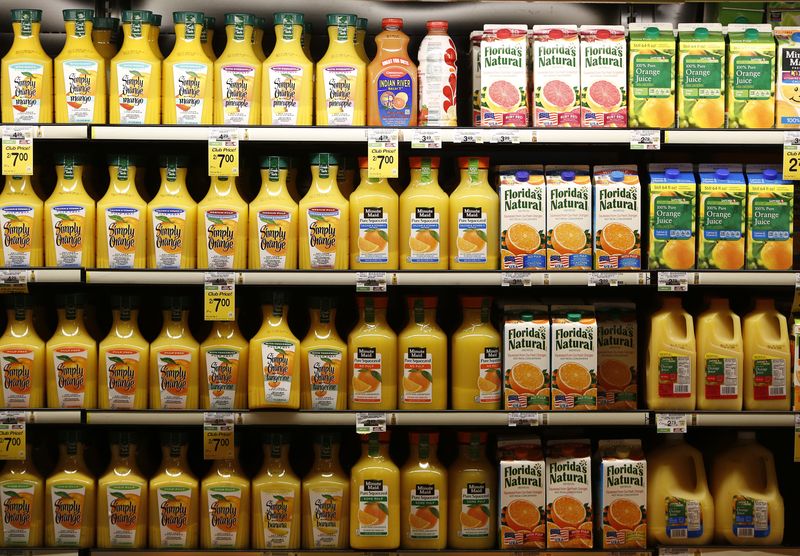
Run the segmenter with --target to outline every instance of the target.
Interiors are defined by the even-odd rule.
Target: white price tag
[[[511,286],[532,286],[532,272],[502,272],[502,286],[506,287]]]
[[[688,291],[688,285],[689,281],[688,272],[658,272],[658,291],[677,292],[683,292]]]
[[[367,131],[368,145],[368,176],[372,178],[398,178],[399,153],[399,130],[395,129],[371,129]]]
[[[442,145],[442,138],[440,130],[433,130],[415,129],[412,136],[411,147],[413,149],[441,149]]]
[[[659,556],[689,556],[690,554],[689,550],[680,548],[659,548],[658,551]]]
[[[26,452],[26,413],[19,411],[4,411],[0,413],[0,460],[24,460]]]
[[[510,412],[508,415],[508,427],[525,426],[540,426],[540,413],[536,412]]]
[[[5,293],[28,293],[28,288],[27,282],[28,276],[28,270],[11,270],[5,269],[0,271],[0,294]]]
[[[387,288],[387,273],[383,272],[357,272],[356,277],[356,291],[362,293],[371,293],[386,292]]]
[[[231,321],[235,320],[235,276],[233,272],[206,272],[204,275],[204,308],[205,320],[210,321]]]
[[[511,129],[501,129],[499,130],[492,130],[490,133],[490,142],[498,144],[519,144],[521,141],[521,132]]]
[[[588,286],[608,286],[617,287],[622,280],[622,272],[590,272],[588,275]]]
[[[474,129],[457,129],[454,133],[453,143],[482,144],[483,140],[482,130]]]
[[[661,134],[660,130],[656,129],[634,129],[630,131],[630,150],[660,150]]]
[[[656,421],[657,433],[687,433],[688,414],[668,413],[656,413]]]
[[[374,432],[386,432],[386,413],[378,412],[360,412],[356,414],[356,434],[368,434]]]

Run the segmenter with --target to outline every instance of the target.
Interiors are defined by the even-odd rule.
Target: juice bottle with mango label
[[[552,409],[557,410],[597,410],[597,355],[598,349],[596,317],[592,306],[566,306],[552,305],[551,310],[551,323],[552,337],[551,354],[552,376]]]
[[[33,325],[31,299],[28,295],[13,294],[4,296],[7,318],[7,326],[0,340],[0,367],[2,371],[2,390],[0,390],[0,407],[10,409],[29,409],[45,407],[45,343],[38,335]]]
[[[43,545],[44,524],[44,480],[32,461],[32,444],[27,443],[25,460],[10,460],[5,463],[0,474],[0,522],[2,529],[2,536],[0,536],[0,547],[9,548],[35,548]]]
[[[371,126],[394,127],[416,126],[418,115],[418,81],[417,68],[408,54],[409,37],[402,31],[403,20],[398,18],[383,18],[382,23],[382,32],[375,36],[377,52],[367,68],[367,124]]]
[[[350,268],[356,270],[390,270],[397,269],[398,253],[398,196],[386,178],[370,178],[367,171],[368,161],[366,157],[359,157],[359,166],[361,170],[361,180],[358,187],[349,197],[350,221]]]
[[[199,343],[194,339],[188,325],[189,298],[185,297],[164,297],[162,304],[163,325],[160,334],[150,345],[150,395],[149,404],[151,409],[197,409],[199,405]]]
[[[598,448],[599,472],[596,483],[599,487],[598,511],[596,515],[596,531],[600,539],[601,547],[606,550],[629,549],[645,549],[647,542],[647,464],[639,438],[625,440],[600,440]]]
[[[135,181],[137,170],[133,160],[126,155],[113,155],[108,159],[109,166],[110,182],[107,192],[97,204],[96,244],[97,248],[97,268],[120,269],[145,268],[146,258],[146,214],[147,204],[138,193]]]
[[[410,434],[410,454],[406,464],[400,469],[400,506],[401,548],[406,549],[442,550],[447,546],[448,501],[448,477],[447,470],[440,462],[437,455],[437,447],[439,443],[439,433],[414,432]]]
[[[248,206],[239,193],[236,178],[229,176],[212,176],[208,192],[204,198],[197,206],[197,236],[198,242],[197,267],[203,269],[220,269],[225,270],[246,268],[248,231]]]
[[[629,23],[628,28],[629,33],[628,100],[629,126],[633,128],[674,128],[676,110],[675,105],[675,66],[676,44],[671,23],[654,23]]]
[[[93,23],[91,34],[91,38],[96,51],[103,57],[106,62],[106,70],[107,76],[110,69],[110,62],[119,50],[114,38],[118,30],[120,21],[119,18],[105,17],[95,17]]]
[[[637,167],[633,165],[622,165],[618,166],[594,166],[594,268],[613,270],[641,270],[641,216],[642,192],[639,180]]]
[[[691,164],[650,164],[648,168],[650,176],[649,193],[649,226],[650,230],[648,250],[648,269],[658,269],[684,270],[695,268],[696,214],[697,185]]]
[[[543,449],[539,437],[506,437],[498,439],[497,448],[499,463],[499,544],[502,549],[530,548],[544,548],[546,544],[546,528],[545,465]]]
[[[122,19],[124,39],[121,49],[112,60],[109,82],[109,124],[160,124],[161,98],[161,59],[157,57],[149,43],[151,12],[146,10],[124,10]]]
[[[215,33],[215,26],[216,18],[208,15],[204,15],[203,24],[200,38],[201,40],[201,45],[206,55],[213,63],[217,58],[213,45],[213,40]]]
[[[0,241],[2,241],[2,252],[0,252],[0,265],[6,268],[22,268],[43,266],[43,202],[34,189],[30,176],[17,176],[7,175],[5,179],[5,186],[0,194]]]
[[[315,88],[316,104],[315,108],[316,118],[316,125],[327,126],[363,126],[366,122],[366,102],[367,62],[360,57],[355,45],[357,15],[349,14],[328,14],[327,19],[327,32],[329,40],[329,46],[326,52],[316,65],[316,83]]]
[[[545,168],[546,180],[546,200],[547,244],[547,270],[587,270],[592,268],[592,185],[588,165],[568,166],[550,165]]]
[[[70,268],[79,267],[89,268],[95,266],[95,202],[85,190],[83,182],[83,162],[78,154],[58,154],[55,161],[57,181],[54,191],[44,203],[45,219],[45,262],[48,267]]]
[[[451,401],[453,409],[462,410],[496,410],[501,409],[501,387],[502,383],[501,354],[501,337],[490,321],[492,297],[462,297],[463,320],[460,326],[453,334],[451,338],[452,368],[457,370],[453,375],[451,383]]]
[[[397,405],[397,336],[385,319],[388,300],[385,296],[359,296],[357,300],[359,308],[360,319],[348,336],[349,366],[349,384],[348,405],[351,410],[366,411],[395,409]]]
[[[360,58],[369,66],[370,59],[365,50],[365,44],[367,36],[368,22],[367,18],[358,17],[356,23],[355,47]]]
[[[637,409],[638,393],[638,359],[637,316],[635,304],[622,302],[605,302],[595,304],[598,329],[598,347],[597,351],[598,363],[597,377],[598,381],[598,409],[603,410]]]
[[[162,72],[162,118],[164,124],[193,125],[207,125],[212,123],[214,103],[214,65],[203,49],[201,39],[204,17],[203,12],[193,12],[181,11],[173,13],[175,36],[175,46],[167,58],[163,61]]]
[[[494,547],[496,540],[497,515],[496,500],[497,473],[495,465],[489,462],[486,456],[487,432],[458,432],[458,457],[448,469],[448,543],[450,547],[462,550],[486,550]]]
[[[747,174],[747,203],[746,268],[757,270],[791,270],[793,261],[793,239],[794,182],[783,178],[780,168],[763,165],[748,164],[746,168]]]
[[[731,311],[728,300],[723,298],[712,298],[708,308],[697,317],[696,332],[697,356],[698,366],[696,390],[697,394],[697,408],[701,410],[717,410],[742,411],[742,389],[743,357],[741,319]]]
[[[98,380],[98,407],[102,409],[119,410],[146,409],[148,404],[148,369],[150,350],[149,344],[140,333],[138,325],[138,299],[128,295],[114,295],[111,300],[113,320],[109,334],[99,343],[99,362],[101,374]]]
[[[215,321],[207,338],[200,344],[200,363],[202,370],[200,374],[200,399],[202,408],[216,411],[247,408],[249,344],[240,331],[237,320],[239,312],[237,307],[234,321]]]
[[[502,270],[542,270],[546,268],[546,235],[545,182],[543,167],[539,165],[520,167],[499,167],[499,194],[501,203],[500,208],[500,249]]]
[[[680,23],[678,27],[679,36],[678,51],[677,97],[678,115],[678,128],[723,128],[726,122],[725,105],[726,72],[725,67],[725,40],[720,23]]]
[[[302,545],[304,549],[341,549],[349,547],[350,517],[350,481],[341,466],[339,458],[340,444],[340,437],[338,433],[316,433],[314,437],[315,462],[311,470],[302,480]]]
[[[771,128],[775,126],[775,68],[776,46],[772,31],[772,26],[768,24],[730,24],[727,28],[728,35],[727,52],[727,100],[728,128]]]
[[[412,297],[407,298],[409,314],[408,323],[398,336],[398,370],[402,369],[402,381],[398,376],[398,408],[408,410],[442,410],[447,408],[448,376],[448,344],[447,337],[436,321],[437,298],[432,296]]]
[[[504,324],[504,340],[503,359],[504,379],[503,393],[505,409],[549,410],[551,406],[551,388],[550,343],[551,326],[546,306],[528,306],[520,309],[507,307]]]
[[[410,157],[409,162],[411,178],[409,184],[401,194],[399,200],[399,248],[400,270],[426,270],[447,269],[449,262],[449,197],[439,185],[438,178],[440,161],[439,157]]]
[[[791,370],[791,356],[787,320],[785,316],[776,310],[774,300],[766,298],[756,298],[754,310],[744,316],[743,325],[744,353],[744,372],[743,389],[744,409],[760,411],[788,411],[790,407],[789,383]]]
[[[196,241],[197,205],[188,191],[186,181],[188,158],[180,156],[162,156],[159,162],[161,178],[161,184],[156,196],[147,204],[147,226],[149,238],[147,246],[147,267],[157,269],[195,269],[196,253]]]
[[[336,308],[333,298],[312,298],[309,303],[311,320],[309,330],[299,347],[301,378],[301,408],[319,410],[344,410],[347,406],[347,379],[345,370],[348,359],[347,345],[340,338],[335,326]]]
[[[164,57],[161,51],[159,43],[160,30],[162,22],[162,14],[151,13],[150,18],[150,28],[147,37],[150,47],[156,57],[160,60],[164,60]]]
[[[186,432],[170,431],[162,431],[161,436],[162,458],[160,466],[149,482],[149,496],[148,527],[149,547],[153,549],[166,548],[189,549],[198,547],[198,537],[200,498],[198,479],[193,475],[187,459],[187,436]]]
[[[249,204],[248,265],[250,269],[263,270],[292,270],[297,268],[297,246],[298,204],[291,196],[287,183],[289,161],[287,157],[277,156],[262,156],[260,161],[261,171],[261,188],[258,194]]]
[[[261,121],[261,91],[262,67],[261,62],[254,52],[252,46],[255,19],[252,14],[240,13],[226,13],[225,18],[225,25],[227,40],[225,49],[214,63],[214,125],[258,125]]]
[[[646,379],[647,407],[652,410],[674,409],[679,410],[694,410],[696,405],[696,342],[693,317],[684,310],[679,297],[664,297],[661,308],[652,315],[650,321],[650,335],[646,358]]]
[[[593,521],[591,463],[591,444],[589,440],[581,439],[571,440],[550,440],[547,444],[546,473],[547,509],[547,547],[551,549],[556,548],[589,549],[593,548]]]
[[[55,334],[47,341],[46,347],[47,407],[60,409],[73,408],[96,408],[98,358],[97,343],[89,334],[85,327],[84,318],[85,297],[81,294],[57,295],[56,301],[58,318]]]
[[[312,182],[308,192],[299,203],[299,267],[304,270],[331,269],[338,270],[347,269],[349,261],[349,202],[341,193],[336,182],[336,175],[339,161],[335,156],[328,153],[319,153],[314,155],[311,161]]]
[[[262,437],[264,462],[260,470],[252,480],[252,506],[251,511],[252,549],[296,549],[300,547],[301,516],[301,482],[292,469],[289,460],[289,435],[285,433],[265,433]]]
[[[739,270],[744,268],[745,256],[745,215],[746,183],[741,164],[700,164],[699,168],[700,182],[700,195],[699,202],[697,268],[704,269]]]
[[[498,266],[499,244],[499,197],[488,181],[489,157],[459,157],[459,163],[461,182],[451,194],[449,206],[450,216],[450,270],[496,270]]]
[[[78,9],[63,10],[66,32],[66,42],[61,52],[54,60],[55,106],[55,123],[85,123],[104,124],[106,120],[106,60],[94,47],[91,34],[94,17],[94,10]]]
[[[400,544],[400,471],[391,459],[389,453],[390,432],[363,434],[361,457],[351,469],[350,546],[355,549],[397,549]]]
[[[314,88],[314,63],[308,59],[303,51],[301,40],[304,23],[304,15],[300,13],[282,12],[273,14],[276,42],[275,48],[262,65],[263,81],[261,117],[263,125],[309,125],[313,124],[314,106],[313,100]]]
[[[201,548],[208,549],[241,549],[249,547],[250,541],[250,480],[244,473],[239,463],[239,444],[234,447],[234,457],[230,459],[216,460],[201,484],[200,497],[202,508],[200,512]]]

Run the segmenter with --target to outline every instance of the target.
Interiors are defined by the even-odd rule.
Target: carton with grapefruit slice
[[[499,521],[500,547],[504,549],[521,547],[528,548],[545,548],[545,463],[540,438],[531,436],[527,437],[502,438],[498,439],[497,448],[499,460],[499,504],[500,510]]]
[[[616,269],[635,270],[641,269],[641,191],[637,167],[633,165],[622,165],[618,166],[594,166],[594,268],[604,270]]]
[[[637,357],[637,322],[635,304],[620,302],[604,302],[595,305],[598,328],[598,410],[629,410],[637,408],[637,376],[638,372]]]
[[[533,47],[534,127],[581,127],[580,105],[580,88],[579,45],[578,28],[574,25],[534,25],[533,30]]]
[[[480,125],[486,127],[527,127],[530,121],[529,116],[527,58],[528,51],[527,42],[527,26],[518,24],[508,25],[486,24],[483,30],[480,49]]]
[[[627,49],[624,26],[604,26],[584,25],[580,27],[581,71],[581,127],[628,127],[627,103]]]
[[[545,185],[543,167],[539,165],[518,166],[498,166],[501,217],[500,236],[501,270],[542,270],[546,268],[545,236],[546,232],[545,209]]]
[[[547,444],[546,471],[546,489],[548,502],[546,507],[547,525],[546,543],[548,548],[571,548],[584,549],[593,547],[591,455],[591,443],[587,438],[573,440],[550,440]]]
[[[596,531],[600,537],[603,549],[642,549],[646,547],[647,499],[647,464],[641,446],[641,440],[634,439],[624,440],[600,440],[598,448],[599,472],[599,502],[596,517]]]

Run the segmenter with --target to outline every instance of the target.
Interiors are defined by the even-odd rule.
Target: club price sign
[[[239,176],[239,143],[238,130],[231,128],[210,128],[208,142],[208,176]]]
[[[234,456],[234,417],[233,413],[227,412],[205,412],[203,416],[204,420],[204,459],[209,460],[232,459]]]
[[[30,126],[2,126],[2,173],[5,175],[33,175],[33,128]]]
[[[204,316],[206,321],[231,321],[235,320],[235,275],[231,272],[209,272],[204,274]]]
[[[24,460],[26,451],[26,424],[23,412],[11,411],[6,412],[0,412],[0,460]]]
[[[397,178],[399,174],[399,130],[393,130],[376,129],[368,131],[368,178]]]

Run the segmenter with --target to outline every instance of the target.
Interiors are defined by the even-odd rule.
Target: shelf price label
[[[525,426],[530,426],[532,427],[540,425],[540,414],[537,412],[509,412],[508,417],[508,427]]]
[[[784,135],[783,162],[783,178],[789,180],[800,180],[800,132],[794,131],[786,131]]]
[[[387,414],[379,412],[361,412],[356,414],[356,434],[368,434],[374,432],[385,432],[386,428]]]
[[[688,418],[687,414],[667,413],[656,413],[656,421],[657,433],[687,433],[687,428]]]
[[[208,176],[239,176],[239,139],[238,130],[234,128],[210,128],[208,142]]]
[[[33,126],[2,126],[2,174],[7,175],[33,175]]]
[[[660,130],[656,129],[636,129],[631,130],[630,143],[630,150],[660,150]]]
[[[0,412],[0,460],[24,460],[26,451],[26,423],[24,413],[17,411]]]
[[[619,285],[622,280],[622,272],[590,272],[587,279],[588,281],[587,286],[610,286],[615,287]]]
[[[482,130],[476,129],[458,129],[454,132],[453,141],[455,143],[478,144],[483,144],[483,139]]]
[[[233,321],[235,317],[235,281],[233,272],[207,272],[204,276],[204,312],[206,321]]]
[[[683,292],[688,291],[688,286],[689,280],[687,272],[658,272],[658,291],[675,292]]]
[[[379,129],[370,129],[368,133],[368,178],[398,178],[399,156],[399,130]]]
[[[370,293],[387,292],[387,273],[383,272],[356,272],[356,291],[359,293]]]
[[[28,270],[23,270],[4,269],[0,271],[0,294],[19,293],[28,293],[28,287],[27,283],[28,277]]]
[[[442,139],[441,132],[435,129],[427,130],[415,129],[412,136],[411,147],[413,149],[442,149]]]
[[[531,286],[533,281],[531,272],[502,272],[502,281],[501,285],[504,287],[521,286],[525,287],[527,286]]]
[[[231,412],[204,412],[203,416],[204,426],[204,439],[203,443],[204,449],[204,459],[211,460],[232,459],[234,456],[234,414]]]

